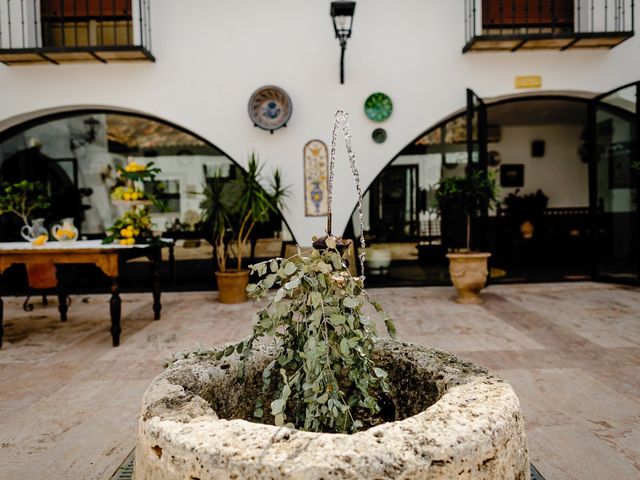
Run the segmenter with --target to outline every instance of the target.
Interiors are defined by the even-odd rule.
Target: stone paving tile
[[[532,461],[547,479],[640,478],[640,314],[640,289],[585,283],[489,286],[485,305],[465,306],[452,303],[452,288],[427,288],[371,289],[372,293],[396,320],[400,339],[443,348],[471,359],[502,374],[513,386],[520,399],[526,421]],[[75,296],[66,324],[58,321],[56,299],[46,308],[37,304],[33,312],[23,312],[20,298],[5,299],[5,344],[0,353],[0,473],[0,478],[109,478],[134,444],[137,418],[143,392],[154,376],[162,371],[164,360],[174,352],[218,345],[242,338],[250,332],[254,304],[227,306],[217,303],[215,293],[190,293],[163,294],[163,319],[153,321],[150,294],[123,295],[122,345],[112,349],[109,332],[108,295]]]
[[[567,425],[541,426],[527,431],[531,461],[547,480],[577,479],[582,480],[637,480],[639,472],[638,467],[633,465],[626,457],[618,452],[587,429],[577,426]],[[579,446],[579,455],[575,449]]]

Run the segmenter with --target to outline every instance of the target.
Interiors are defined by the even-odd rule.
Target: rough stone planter
[[[366,269],[372,274],[382,275],[387,274],[392,260],[392,255],[390,249],[374,248],[368,248],[367,255],[365,262]]]
[[[478,293],[485,287],[488,272],[488,258],[492,255],[489,253],[450,253],[446,255],[449,260],[449,271],[451,280],[458,293],[457,302],[463,304],[480,304],[484,302]]]
[[[250,416],[262,383],[261,371],[276,355],[275,348],[264,347],[254,354],[247,366],[244,381],[237,379],[238,363],[233,357],[220,360],[190,358],[176,362],[155,379],[144,396],[139,428],[134,474],[134,480],[195,479],[427,479],[530,479],[524,424],[518,399],[509,384],[478,366],[446,352],[421,346],[381,340],[375,348],[375,361],[388,371],[396,420],[352,435],[307,432],[246,421]]]

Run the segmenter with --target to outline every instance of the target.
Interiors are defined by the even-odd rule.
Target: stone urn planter
[[[375,362],[389,373],[391,408],[394,420],[351,435],[307,432],[290,428],[250,422],[255,400],[261,391],[262,371],[278,355],[275,347],[258,347],[246,365],[244,381],[238,379],[239,361],[234,356],[217,360],[195,357],[177,361],[155,379],[145,394],[139,424],[134,473],[134,480],[207,479],[425,479],[530,479],[524,424],[518,400],[510,385],[497,376],[466,360],[436,349],[390,341],[378,341],[373,352]]]
[[[221,303],[228,304],[244,303],[248,300],[246,289],[249,282],[249,270],[241,270],[243,271],[221,272],[215,272],[219,295],[219,300]]]
[[[447,254],[449,261],[449,271],[452,282],[457,291],[458,295],[456,301],[462,304],[480,304],[484,302],[478,293],[485,287],[488,271],[488,259],[492,254],[479,252],[480,253],[451,253]]]
[[[373,274],[382,275],[387,274],[392,260],[392,255],[390,249],[376,248],[370,248],[367,252],[367,256],[365,262],[365,264],[367,271]]]

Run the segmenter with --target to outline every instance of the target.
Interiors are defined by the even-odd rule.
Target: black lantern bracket
[[[338,38],[341,47],[340,70],[340,83],[344,85],[344,59],[347,41],[351,36],[352,31],[353,19],[356,2],[354,1],[348,1],[340,0],[331,2],[330,14],[332,18],[336,38]]]

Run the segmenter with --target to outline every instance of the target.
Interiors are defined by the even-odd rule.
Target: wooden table
[[[124,246],[112,244],[108,245],[103,245],[100,240],[91,240],[65,243],[59,242],[49,242],[43,246],[35,247],[25,242],[0,242],[0,280],[5,270],[13,264],[51,264],[55,265],[66,264],[94,264],[108,276],[111,282],[110,291],[111,295],[110,304],[111,332],[113,346],[118,346],[120,341],[121,325],[121,304],[119,284],[119,276],[122,265],[131,259],[145,257],[150,261],[152,275],[151,286],[153,297],[154,320],[160,319],[161,305],[160,301],[161,293],[160,275],[161,251],[162,245],[142,245]],[[59,309],[61,321],[67,321],[67,292],[58,268],[58,287]],[[3,302],[0,296],[0,349],[2,345],[3,329]]]

